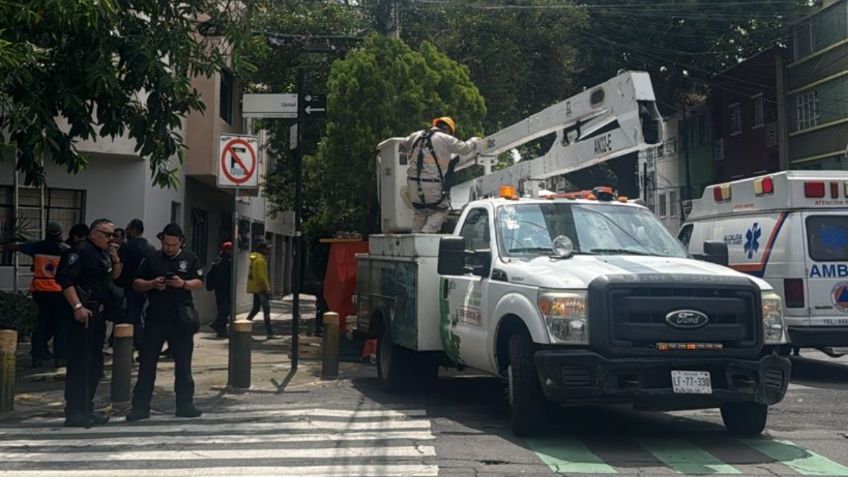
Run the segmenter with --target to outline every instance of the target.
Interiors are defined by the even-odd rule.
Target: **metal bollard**
[[[246,389],[251,387],[251,344],[252,322],[247,320],[235,320],[230,328],[229,351],[228,386],[238,389]]]
[[[16,363],[15,356],[17,345],[17,331],[13,330],[0,330],[0,413],[5,412],[12,412],[14,405],[15,375],[15,367]]]
[[[339,333],[340,323],[338,313],[332,312],[326,312],[323,316],[322,364],[322,379],[338,379],[339,355]]]
[[[133,340],[134,328],[132,324],[118,324],[114,326],[113,335],[113,353],[112,368],[111,391],[111,399],[113,406],[117,403],[126,403],[130,401],[131,380],[133,353]]]

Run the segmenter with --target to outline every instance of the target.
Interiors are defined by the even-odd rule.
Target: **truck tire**
[[[388,325],[383,328],[378,341],[377,352],[377,362],[378,374],[381,384],[382,389],[387,392],[398,392],[404,390],[409,383],[409,377],[413,373],[414,359],[415,357],[412,351],[393,343],[390,326]]]
[[[515,436],[529,436],[538,433],[544,429],[545,418],[544,414],[548,404],[540,387],[534,359],[534,346],[529,335],[525,333],[513,334],[509,339],[509,353],[510,363],[508,367],[508,388],[511,417],[510,427]]]
[[[726,403],[721,406],[721,415],[726,428],[733,434],[744,436],[755,436],[761,434],[765,427],[768,413],[768,406],[764,404],[754,403]]]

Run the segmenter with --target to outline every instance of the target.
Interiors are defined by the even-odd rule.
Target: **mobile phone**
[[[177,274],[173,272],[169,272],[165,274],[165,278],[167,279],[171,279],[175,277],[176,277]]]

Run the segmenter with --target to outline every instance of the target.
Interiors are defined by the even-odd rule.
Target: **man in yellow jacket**
[[[250,254],[250,266],[248,272],[247,292],[253,294],[253,307],[247,319],[252,320],[262,307],[263,315],[268,339],[275,338],[271,325],[270,308],[270,297],[271,289],[265,257],[270,251],[269,245],[265,242],[256,243],[255,252]]]

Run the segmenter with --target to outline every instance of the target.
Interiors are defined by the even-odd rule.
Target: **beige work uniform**
[[[433,127],[431,139],[436,158],[431,153],[424,140],[420,141],[413,149],[415,143],[427,130],[415,132],[406,138],[406,146],[410,150],[409,165],[407,172],[407,182],[410,201],[420,206],[414,208],[413,233],[438,233],[447,217],[447,212],[450,205],[447,198],[443,193],[443,174],[447,173],[451,157],[455,155],[463,156],[472,153],[480,139],[475,137],[467,141],[462,141]],[[419,154],[419,148],[423,153],[423,164],[420,173],[420,180],[417,166]],[[465,159],[461,164],[474,160],[472,156]]]

